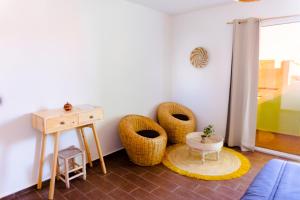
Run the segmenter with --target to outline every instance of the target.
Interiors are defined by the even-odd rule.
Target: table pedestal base
[[[203,151],[193,148],[189,147],[189,153],[190,155],[192,151],[196,151],[200,153],[201,157],[202,165],[205,161],[205,156],[208,154],[215,153],[216,157],[216,161],[218,161],[220,156],[220,151],[222,150],[212,151]]]

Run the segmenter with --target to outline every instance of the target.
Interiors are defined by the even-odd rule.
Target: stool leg
[[[60,172],[60,165],[59,158],[57,158],[57,170],[56,179],[59,180]]]
[[[71,158],[71,169],[74,169],[75,167],[75,158]],[[75,172],[76,172],[76,171],[75,170]]]
[[[86,180],[86,166],[85,162],[86,164],[85,152],[83,152],[82,155],[82,160],[83,164],[82,162],[83,166],[83,170],[82,168],[83,172],[83,179]]]
[[[70,188],[69,177],[69,166],[68,159],[64,159],[65,165],[65,174],[64,172],[65,178],[65,183],[67,188],[69,189]]]

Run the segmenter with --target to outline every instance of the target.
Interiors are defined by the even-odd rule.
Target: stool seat
[[[82,149],[81,151],[80,149],[75,147],[76,146],[71,146],[67,148],[59,151],[58,156],[63,159],[68,159],[72,157],[76,156],[82,153]]]

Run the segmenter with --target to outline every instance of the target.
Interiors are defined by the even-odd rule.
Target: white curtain
[[[232,62],[230,97],[228,117],[227,136],[227,141],[229,146],[240,146],[242,150],[254,150],[255,145],[256,127],[257,99],[258,74],[259,62],[259,19],[251,18],[242,21],[234,20],[233,27],[233,39]]]

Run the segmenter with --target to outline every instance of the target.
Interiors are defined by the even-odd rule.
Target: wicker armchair
[[[151,119],[147,117],[136,115],[128,115],[121,119],[119,126],[119,132],[122,143],[131,161],[136,164],[142,166],[150,166],[158,164],[161,162],[165,152],[167,141],[167,135],[164,129]]]
[[[194,132],[196,128],[196,120],[195,116],[192,111],[188,108],[180,104],[172,102],[167,102],[159,105],[158,108],[157,115],[159,123],[166,131],[168,136],[168,139],[170,143],[185,143],[185,137],[187,133]]]

